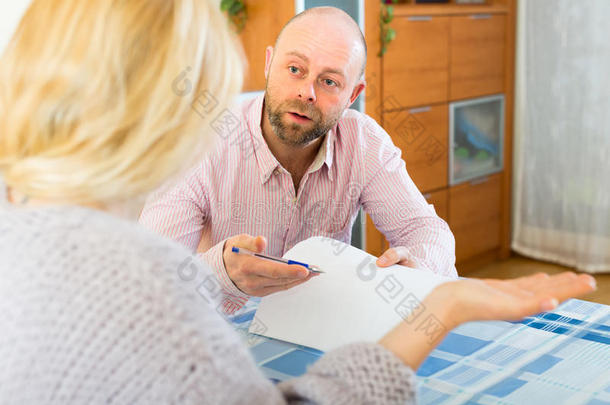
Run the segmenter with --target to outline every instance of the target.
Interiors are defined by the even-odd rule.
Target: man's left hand
[[[417,268],[417,262],[409,253],[407,247],[397,247],[393,248],[390,248],[387,250],[377,259],[376,264],[379,267],[387,267],[391,265],[396,264],[414,268]]]

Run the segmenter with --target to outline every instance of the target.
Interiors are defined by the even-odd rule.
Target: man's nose
[[[313,81],[305,80],[301,85],[298,91],[298,97],[303,101],[312,103],[316,101],[316,97],[314,83]]]

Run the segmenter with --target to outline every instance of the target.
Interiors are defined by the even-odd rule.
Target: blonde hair
[[[242,86],[242,57],[215,0],[34,0],[26,13],[0,61],[0,171],[7,185],[32,198],[80,204],[121,201],[144,194],[193,162],[191,158],[209,142],[210,126]]]

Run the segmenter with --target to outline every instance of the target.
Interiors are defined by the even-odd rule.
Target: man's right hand
[[[268,241],[262,236],[254,237],[245,233],[228,239],[225,243],[223,251],[223,258],[226,270],[228,275],[237,288],[251,296],[264,296],[296,286],[319,274],[309,272],[305,267],[297,265],[289,265],[242,254],[235,253],[231,250],[233,246],[247,249],[261,254],[265,249]]]

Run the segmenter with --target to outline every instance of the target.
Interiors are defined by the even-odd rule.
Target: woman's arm
[[[276,386],[270,383],[261,373],[243,342],[215,310],[214,300],[201,294],[201,288],[212,275],[208,268],[198,265],[200,271],[179,288],[188,294],[179,294],[176,303],[182,310],[171,312],[184,314],[173,329],[187,332],[191,337],[184,335],[178,340],[189,344],[187,359],[194,374],[188,378],[209,400],[213,398],[215,403],[233,403],[246,401],[253,404],[308,403],[350,404],[371,403],[413,403],[415,399],[414,372],[425,358],[451,329],[465,322],[476,320],[497,319],[515,320],[538,312],[552,309],[562,300],[594,290],[594,280],[591,276],[566,273],[554,276],[538,275],[511,280],[460,280],[443,284],[432,291],[422,303],[423,311],[418,310],[418,319],[428,322],[402,322],[377,343],[359,343],[345,346],[326,353],[301,377],[286,381]]]

